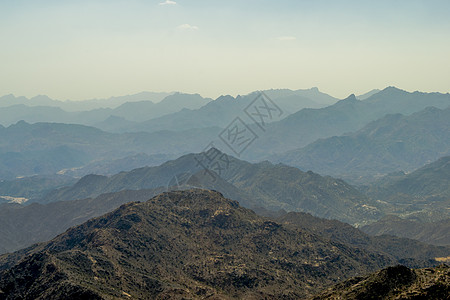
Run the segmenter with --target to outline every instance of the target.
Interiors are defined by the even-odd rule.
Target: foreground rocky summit
[[[0,299],[93,299],[206,298],[210,297],[227,298],[297,298],[315,294],[326,286],[353,276],[365,274],[393,263],[392,259],[386,256],[330,241],[305,231],[290,229],[257,215],[252,211],[240,207],[237,202],[226,199],[218,191],[194,190],[164,193],[144,203],[129,203],[106,215],[70,229],[49,242],[32,247],[0,258]]]
[[[239,203],[225,198],[218,192],[199,189],[164,193],[145,202],[129,202],[112,212],[70,229],[50,241],[10,254],[0,256],[0,299],[190,299],[194,298],[223,299],[239,298],[250,299],[295,299],[311,297],[325,288],[354,276],[362,276],[398,262],[391,256],[374,250],[366,249],[324,237],[302,228],[279,223],[257,215],[253,211],[240,207]]]

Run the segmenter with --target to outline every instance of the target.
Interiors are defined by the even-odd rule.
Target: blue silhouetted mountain
[[[121,134],[112,134],[89,127],[77,125],[47,124],[42,123],[26,126],[11,126],[7,128],[0,128],[2,143],[0,150],[0,157],[8,152],[19,154],[24,151],[38,151],[63,146],[85,153],[87,161],[75,161],[71,164],[41,170],[56,172],[66,169],[83,167],[100,159],[106,161],[121,159],[142,153],[149,155],[167,154],[172,157],[187,153],[202,151],[210,142],[218,140],[219,132],[235,118],[236,107],[253,99],[251,95],[237,99],[226,95],[195,110],[186,109],[176,114],[178,118],[174,120],[172,114],[153,120],[155,129],[162,129],[151,133],[140,132]],[[434,105],[438,107],[450,104],[449,94],[408,93],[394,88],[388,88],[360,102],[353,95],[328,107],[320,109],[303,109],[277,122],[268,123],[263,130],[254,124],[252,128],[258,137],[242,154],[242,158],[252,161],[257,161],[272,154],[295,150],[319,139],[359,130],[372,120],[382,117],[387,113],[400,111],[409,113],[423,106]],[[45,173],[36,173],[41,169],[30,164],[27,171],[23,173],[16,172],[6,165],[1,169],[1,177],[6,178]],[[123,126],[133,126],[137,123],[120,117],[110,118],[103,123],[106,127],[119,129]],[[278,99],[292,96],[288,90],[268,91],[268,92],[282,95]],[[238,116],[251,126],[251,122],[240,107]],[[176,94],[164,100],[182,98],[187,95]],[[223,127],[203,127],[209,124],[218,124]],[[57,107],[55,113],[59,119],[62,115]],[[201,103],[199,96],[190,95]],[[88,113],[95,116],[95,110]],[[195,129],[188,130],[189,127],[200,127]],[[173,131],[162,130],[168,127]],[[225,151],[229,151],[224,147],[220,147]]]
[[[28,106],[43,106],[58,107],[66,111],[74,112],[79,111],[85,111],[103,108],[115,108],[127,102],[150,101],[156,103],[173,93],[142,92],[137,94],[106,98],[108,99],[92,99],[77,101],[66,100],[64,101],[52,99],[45,95],[41,95],[30,98],[28,98],[21,96],[17,97],[11,94],[0,97],[0,107],[5,107],[22,104]]]
[[[84,104],[92,101],[78,101],[79,107],[73,110],[65,110],[65,102],[53,100],[43,101],[38,101],[33,98],[28,101],[17,100],[18,104],[7,105],[5,104],[16,102],[9,100],[10,96],[0,97],[0,119],[1,124],[6,125],[14,124],[21,119],[30,123],[43,122],[74,123],[72,124],[92,125],[99,124],[99,127],[107,119],[111,116],[116,116],[124,119],[128,121],[127,127],[134,122],[139,122],[144,121],[182,110],[183,108],[192,109],[197,109],[209,102],[212,99],[204,98],[197,94],[192,95],[188,94],[175,93],[164,98],[162,101],[155,103],[149,100],[136,101],[121,103],[115,108],[105,107],[101,107],[89,110],[83,110]],[[121,128],[126,124],[115,124],[111,128]],[[108,129],[108,124],[104,124],[104,129]],[[45,99],[50,99],[46,96]]]
[[[272,157],[274,161],[278,161],[298,167],[304,170],[313,170],[319,173],[348,179],[361,182],[397,171],[412,171],[442,156],[450,154],[450,108],[442,110],[434,107],[430,107],[408,116],[398,114],[386,116],[369,124],[360,130],[352,133],[319,140],[305,147]]]
[[[9,179],[19,176],[26,176],[44,174],[53,174],[66,169],[91,166],[100,161],[110,161],[114,164],[116,160],[134,156],[142,153],[150,155],[179,155],[190,152],[201,151],[212,140],[217,137],[217,133],[221,132],[219,128],[212,128],[175,132],[134,133],[116,134],[105,132],[96,128],[81,125],[54,123],[43,123],[29,124],[22,121],[5,128],[0,128],[0,179]]]
[[[360,100],[364,100],[380,92],[382,90],[376,89],[374,89],[370,91],[361,95],[356,96],[357,99]]]
[[[393,87],[389,87],[363,101],[357,100],[354,94],[328,107],[319,109],[304,109],[287,117],[281,121],[269,124],[264,132],[260,134],[260,138],[252,145],[251,151],[247,151],[243,157],[247,159],[263,158],[272,153],[279,153],[303,147],[319,139],[341,135],[345,133],[357,131],[369,123],[383,117],[387,114],[400,114],[409,115],[431,106],[442,109],[450,107],[450,94],[430,93],[409,93]]]
[[[141,123],[124,129],[127,131],[146,131],[169,130],[184,130],[190,128],[201,128],[213,126],[226,127],[234,118],[243,116],[245,108],[249,106],[258,96],[260,92],[254,92],[244,96],[238,96],[235,98],[229,95],[222,96],[198,109],[187,109],[168,115]],[[312,108],[323,107],[334,103],[338,100],[321,92],[316,88],[311,89],[291,91],[286,89],[282,90],[268,90],[263,92],[281,108],[283,118],[303,108],[308,107]]]

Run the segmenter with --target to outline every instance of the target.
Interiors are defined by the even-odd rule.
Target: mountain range
[[[244,117],[246,108],[255,104],[260,105],[263,103],[257,100],[262,92],[253,92],[247,95],[234,97],[228,95],[222,96],[198,109],[184,109],[177,112],[136,124],[125,124],[123,128],[117,131],[137,132],[135,131],[145,131],[149,132],[161,130],[172,130],[176,131],[197,128],[213,127],[216,126],[224,128],[236,117]],[[334,104],[338,100],[330,96],[321,92],[316,87],[308,90],[273,90],[263,91],[264,95],[268,97],[266,101],[272,101],[280,108],[280,116],[266,121],[271,122],[278,121],[299,110],[305,108],[319,108]],[[252,124],[255,121],[249,120]],[[107,131],[108,128],[101,128]]]
[[[271,210],[284,209],[290,211],[299,211],[309,212],[317,216],[328,218],[336,218],[345,222],[356,223],[366,220],[376,220],[381,216],[376,208],[370,205],[368,198],[357,190],[343,181],[328,177],[323,177],[312,172],[303,172],[296,168],[283,165],[274,165],[268,162],[252,164],[225,154],[214,148],[210,148],[207,152],[186,155],[156,167],[146,167],[120,173],[109,177],[94,175],[85,176],[72,186],[65,187],[52,191],[39,200],[40,204],[64,200],[71,200],[97,196],[101,194],[128,189],[134,190],[167,187],[174,177],[183,174],[195,175],[204,188],[223,188],[222,192],[226,195],[229,189],[239,189],[241,195],[239,200],[246,199],[244,205],[251,208],[262,207]],[[207,157],[212,155],[216,158],[208,165],[202,167],[201,162],[206,162]],[[227,181],[218,187],[216,181]]]
[[[448,186],[448,178],[445,174],[447,158],[442,159],[404,177],[415,178],[427,187],[428,194],[410,195],[399,193],[397,186],[405,186],[405,180],[398,180],[399,184],[390,178],[387,180],[392,188],[383,187],[384,178],[370,186],[356,188],[341,180],[327,176],[323,177],[311,171],[304,172],[296,168],[280,164],[276,165],[266,162],[253,164],[232,157],[211,147],[207,152],[186,155],[154,167],[144,167],[108,176],[87,175],[74,184],[75,179],[67,176],[45,177],[39,176],[17,179],[0,183],[0,193],[6,196],[30,198],[32,202],[46,203],[64,200],[74,200],[127,189],[135,190],[168,187],[173,179],[180,175],[187,177],[183,183],[193,186],[216,189],[242,202],[244,206],[255,209],[298,211],[308,212],[324,218],[333,218],[353,224],[366,224],[376,221],[386,214],[393,214],[411,219],[423,221],[448,218],[445,208],[449,198],[446,190]],[[117,170],[131,166],[134,161],[117,161]],[[217,159],[202,167],[201,162],[206,160],[212,153]],[[99,169],[107,173],[108,169],[100,164]],[[67,173],[73,175],[76,170],[71,172],[67,169]],[[130,165],[125,167],[122,163]],[[423,178],[428,178],[429,183]]]
[[[97,108],[92,110],[82,111],[67,111],[62,108],[66,102],[58,102],[53,106],[42,106],[19,104],[3,107],[0,106],[0,116],[1,124],[8,126],[22,120],[31,123],[44,122],[67,123],[86,125],[91,125],[100,124],[113,116],[130,124],[136,124],[139,122],[176,112],[182,109],[196,109],[201,107],[213,99],[204,98],[197,94],[187,94],[175,93],[167,96],[159,102],[155,103],[149,100],[142,101],[126,102],[115,108]],[[31,100],[25,103],[32,103],[35,101]],[[0,97],[0,104],[2,100]]]
[[[282,153],[303,147],[320,139],[341,135],[359,130],[371,122],[381,118],[388,114],[402,114],[407,116],[431,106],[440,109],[445,109],[450,106],[450,94],[430,93],[423,93],[417,92],[411,93],[392,87],[388,87],[364,100],[359,100],[353,95],[330,106],[318,109],[303,109],[279,121],[267,125],[264,131],[252,145],[251,149],[244,153],[243,158],[249,160],[261,158],[267,158],[269,154]]]
[[[17,179],[11,183],[3,182],[3,191],[12,193],[17,197],[28,196],[33,204],[23,206],[19,205],[10,205],[1,207],[5,231],[7,235],[3,239],[4,249],[18,249],[16,245],[28,246],[32,240],[26,232],[32,232],[33,237],[41,237],[41,242],[65,228],[65,224],[75,225],[89,217],[97,216],[113,209],[118,205],[129,201],[127,197],[119,198],[112,193],[129,190],[139,191],[146,188],[144,195],[157,191],[177,189],[186,189],[194,187],[220,191],[227,197],[238,201],[244,206],[266,215],[273,215],[270,211],[282,210],[277,216],[285,216],[286,211],[301,211],[329,219],[333,218],[354,224],[365,224],[376,221],[393,210],[386,210],[386,205],[380,205],[380,201],[374,201],[345,182],[329,177],[323,177],[312,172],[303,172],[296,168],[283,165],[274,165],[268,162],[252,164],[227,155],[214,148],[208,152],[186,155],[158,166],[141,168],[111,176],[89,175],[82,178],[72,185],[73,179],[66,176],[58,176],[52,184],[67,185],[48,192],[52,183],[51,178],[41,177]],[[358,247],[367,244],[368,236],[362,237],[358,230],[349,225],[345,226],[338,221],[329,220],[324,223],[326,230],[321,230],[319,234],[332,238],[345,235],[352,238],[338,241],[352,244],[354,240],[364,240]],[[211,169],[205,171],[199,163],[214,152],[217,159],[228,162],[228,166],[216,170],[220,175]],[[25,232],[19,233],[24,219],[37,220],[43,224],[29,225],[24,227]],[[70,223],[62,223],[53,219],[55,209],[64,213],[62,217]],[[310,215],[300,214],[295,222],[315,219]],[[314,225],[304,226],[302,229],[318,227],[319,221],[313,221]],[[92,209],[91,201],[100,205],[101,210]],[[419,238],[415,236],[390,233],[402,237]],[[11,242],[14,238],[25,236],[21,241]],[[328,225],[336,225],[337,229],[332,231]],[[445,226],[439,232],[445,237]],[[45,223],[47,216],[52,216],[49,223]],[[39,228],[40,234],[29,228]],[[117,202],[109,202],[111,197]],[[434,243],[433,238],[426,241]],[[88,207],[89,213],[84,213]],[[433,236],[438,238],[439,233]]]
[[[81,125],[53,123],[43,123],[29,124],[23,121],[5,128],[0,128],[0,179],[11,179],[18,176],[47,175],[54,174],[64,169],[76,168],[88,165],[100,160],[115,160],[143,153],[150,155],[166,153],[165,154],[179,155],[191,152],[199,152],[215,138],[220,130],[219,128],[209,128],[176,132],[132,133],[116,134],[105,132],[95,128]]]
[[[47,175],[56,173],[65,169],[82,168],[88,165],[111,162],[140,154],[152,155],[166,155],[174,157],[191,152],[199,152],[212,142],[223,151],[233,155],[233,148],[224,138],[224,133],[232,128],[208,127],[193,129],[182,120],[171,119],[176,114],[166,116],[168,124],[175,124],[172,131],[162,130],[149,133],[143,132],[132,132],[117,134],[102,131],[93,127],[71,124],[45,123],[28,124],[22,121],[7,127],[0,127],[0,179],[11,179],[18,176]],[[267,122],[261,127],[240,109],[236,116],[231,111],[228,116],[238,117],[253,133],[254,140],[239,154],[241,158],[254,162],[267,158],[273,160],[292,161],[293,165],[300,166],[287,153],[285,158],[269,155],[272,153],[278,155],[287,151],[297,149],[319,139],[358,130],[374,119],[383,117],[386,113],[399,112],[407,114],[431,105],[441,108],[446,107],[450,104],[449,94],[436,94],[410,93],[393,88],[387,88],[362,101],[350,97],[325,108],[315,109],[303,109],[290,115],[282,114],[279,121]],[[231,103],[246,103],[243,99],[252,99],[249,95],[237,100],[231,97],[223,97],[211,102],[196,110],[183,110],[180,114],[186,113],[190,122],[198,123],[194,127],[217,123],[226,126],[225,120],[227,115],[226,110],[221,111],[220,104]],[[407,167],[418,167],[426,160],[433,160],[437,158],[432,142],[430,151],[425,144],[421,144],[426,154],[408,153],[414,155],[412,163],[402,162]],[[328,169],[321,166],[319,161],[311,161],[311,169],[316,172],[327,174]],[[267,92],[281,95],[279,99],[292,97],[286,89]],[[416,132],[416,139],[429,139],[428,132]],[[382,168],[382,174],[388,173],[393,167]],[[404,130],[415,130],[412,122]],[[156,130],[164,127],[162,122],[155,125]],[[346,177],[340,172],[335,174],[350,180],[355,178]],[[319,91],[309,90],[306,94],[314,93],[321,95]],[[181,93],[169,97],[185,97]],[[395,123],[392,117],[384,120]],[[113,121],[108,125],[115,126]],[[302,164],[301,168],[309,168]],[[361,174],[353,176],[359,178]],[[205,123],[201,120],[210,120]]]
[[[41,96],[30,99],[22,97],[16,98],[11,95],[0,97],[0,115],[1,125],[8,126],[22,120],[29,123],[46,122],[67,123],[94,126],[105,131],[116,132],[137,132],[141,131],[150,132],[161,130],[183,130],[195,128],[212,127],[216,126],[225,127],[233,118],[239,114],[257,97],[258,93],[254,92],[247,95],[234,98],[230,96],[223,96],[214,101],[208,98],[204,98],[197,94],[172,93],[160,99],[163,94],[144,93],[128,96],[112,98],[108,100],[95,100],[79,101],[80,104],[76,110],[73,101],[61,101],[53,100],[45,96]],[[306,90],[270,90],[266,91],[281,107],[285,116],[306,107],[323,107],[334,103],[338,100],[321,92],[316,88]],[[94,109],[83,110],[90,102]],[[156,103],[149,99],[159,99]]]
[[[237,298],[256,299],[265,298],[298,298],[314,295],[329,285],[353,276],[363,276],[384,266],[395,264],[395,259],[385,254],[343,244],[297,228],[293,228],[258,216],[253,212],[243,208],[236,202],[225,198],[218,192],[196,189],[164,193],[146,202],[132,202],[121,206],[117,210],[68,230],[54,239],[11,254],[0,256],[0,296],[4,299],[20,298],[25,299],[46,299],[51,298],[82,299],[131,298],[139,299],[152,298],[183,298],[214,297],[222,299]]]
[[[12,252],[52,238],[73,226],[81,224],[90,219],[112,211],[121,205],[133,201],[144,201],[162,192],[164,188],[133,191],[128,190],[112,193],[103,194],[95,198],[90,198],[66,201],[61,201],[44,204],[35,203],[25,206],[14,204],[2,205],[0,212],[2,230],[0,234],[0,253]],[[430,246],[410,239],[387,236],[372,237],[345,223],[335,220],[322,219],[306,213],[292,212],[288,213],[284,212],[272,219],[286,226],[309,232],[333,241],[389,256],[394,260],[417,267],[429,265],[434,258],[442,256],[448,252],[448,248]],[[237,199],[243,204],[247,200],[246,195],[238,190],[226,187],[227,198]],[[219,182],[213,185],[209,184],[210,188],[223,188]]]
[[[273,156],[271,160],[281,162],[298,167],[304,170],[312,170],[316,172],[359,182],[397,171],[412,171],[424,165],[450,153],[450,108],[442,110],[434,107],[429,107],[421,111],[408,116],[399,114],[389,115],[372,122],[356,132],[319,140],[300,149]]]
[[[447,299],[450,291],[449,270],[450,254],[449,226],[450,184],[450,94],[411,92],[390,87],[339,100],[314,88],[305,90],[266,90],[235,97],[228,95],[213,100],[196,94],[168,93],[148,93],[80,102],[53,100],[46,96],[27,98],[8,95],[0,99],[0,136],[0,299]]]
[[[0,98],[0,107],[6,107],[16,105],[23,105],[35,107],[39,106],[58,107],[66,111],[81,111],[105,108],[115,108],[127,102],[150,101],[155,103],[159,102],[168,96],[175,93],[168,93],[160,92],[162,93],[150,92],[142,92],[137,94],[123,96],[119,96],[102,99],[91,99],[79,101],[67,100],[64,101],[53,99],[45,95],[40,95],[30,98],[22,96],[17,97],[11,94],[2,96]]]

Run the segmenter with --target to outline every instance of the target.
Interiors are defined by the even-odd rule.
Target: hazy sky
[[[408,90],[450,92],[450,1],[393,1],[334,1],[242,0],[238,1],[190,0],[159,1],[147,0],[79,0],[75,1],[53,0],[28,1],[20,0],[8,1],[0,0],[0,95],[11,93],[30,97],[39,94],[46,94],[53,98],[74,100],[136,93],[142,91],[180,91],[200,94],[214,98],[222,94],[245,94],[253,90],[273,88],[309,88],[314,86],[334,96],[343,98],[351,93],[364,93],[371,89],[393,85]]]

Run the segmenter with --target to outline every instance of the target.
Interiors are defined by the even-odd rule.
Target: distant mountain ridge
[[[33,100],[23,101],[19,104],[14,104],[10,106],[0,107],[0,119],[2,124],[7,126],[15,123],[21,120],[24,120],[30,123],[45,122],[68,123],[86,125],[93,125],[100,124],[109,118],[114,117],[121,118],[129,122],[126,124],[133,124],[179,111],[184,108],[191,109],[196,109],[201,107],[213,99],[204,98],[197,94],[187,94],[175,93],[165,97],[157,103],[147,100],[120,103],[117,107],[111,108],[99,108],[88,110],[82,110],[83,102],[80,103],[80,109],[73,111],[68,111],[64,110],[65,106],[63,102],[51,100],[50,105],[37,105],[37,103],[46,103],[49,101],[43,101],[34,103]],[[7,103],[12,101],[6,101],[3,105]],[[2,100],[0,97],[0,104]]]
[[[410,171],[450,153],[450,108],[442,110],[434,107],[429,107],[421,111],[408,116],[404,116],[399,114],[386,116],[367,125],[359,131],[352,133],[319,140],[303,148],[273,156],[270,160],[282,162],[306,170],[313,170],[320,173],[352,180],[364,179],[387,174],[398,170]]]
[[[354,94],[328,107],[317,109],[303,109],[291,115],[280,121],[269,124],[260,138],[252,144],[252,150],[245,153],[243,158],[250,160],[267,158],[269,154],[281,153],[303,147],[320,139],[341,135],[359,130],[371,122],[381,118],[388,114],[399,114],[409,115],[431,106],[441,109],[445,109],[450,106],[450,94],[407,92],[393,87],[389,87],[362,101],[358,100]]]
[[[361,95],[356,96],[357,99],[360,100],[364,100],[380,92],[382,90],[378,89],[374,89],[370,91]]]
[[[269,122],[262,128],[252,122],[240,107],[238,116],[235,112],[236,107],[227,104],[236,102],[233,97],[223,97],[204,105],[201,109],[181,111],[179,116],[184,115],[187,119],[174,120],[171,114],[155,123],[155,130],[165,128],[164,121],[172,127],[173,131],[161,130],[150,133],[142,132],[128,132],[121,134],[114,134],[78,125],[70,125],[39,123],[28,126],[22,121],[6,128],[0,126],[0,162],[0,178],[10,179],[17,176],[50,175],[65,169],[82,167],[96,162],[100,159],[105,161],[121,159],[143,153],[149,155],[166,154],[172,157],[187,153],[201,151],[213,141],[224,151],[232,153],[231,149],[219,138],[219,134],[238,117],[258,136],[242,153],[240,158],[255,162],[266,158],[271,154],[277,154],[297,149],[317,140],[358,130],[371,121],[378,119],[388,113],[396,113],[401,112],[407,114],[427,106],[432,105],[439,107],[450,105],[450,94],[439,94],[409,93],[393,88],[388,88],[361,102],[353,96],[325,108],[317,109],[303,109],[289,116],[287,112],[281,115],[282,120]],[[119,117],[111,117],[101,123],[106,127],[119,129],[123,126],[142,124]],[[273,102],[279,104],[276,99],[289,98],[296,91],[276,90],[266,92],[279,95]],[[55,151],[54,156],[60,158],[57,163],[49,160],[41,151]],[[201,127],[212,123],[224,125],[224,127]],[[301,92],[317,94],[321,93],[312,89]],[[46,134],[46,131],[58,132],[54,136]],[[285,103],[293,103],[292,99],[288,99]],[[421,157],[414,158],[420,164]],[[190,126],[199,128],[187,130]],[[170,97],[182,97],[176,94]],[[252,98],[248,94],[247,101]],[[17,158],[11,161],[11,156]],[[146,114],[144,109],[141,116]]]
[[[228,96],[219,97],[216,105],[197,112],[201,107],[213,100],[196,94],[173,93],[169,94],[159,93],[141,93],[133,95],[100,100],[72,101],[60,101],[51,99],[46,96],[40,96],[29,99],[22,97],[15,98],[12,94],[0,97],[0,119],[3,125],[7,126],[22,120],[30,123],[45,122],[71,123],[98,127],[103,130],[115,132],[133,132],[142,131],[151,132],[161,130],[182,130],[215,126],[224,126],[243,110],[256,97],[257,93],[253,93],[235,98]],[[306,90],[268,90],[267,93],[277,101],[287,115],[305,107],[323,107],[333,103],[338,100],[321,92],[316,88]],[[149,121],[156,118],[160,118],[153,122]],[[223,99],[232,99],[235,101],[227,101]],[[161,116],[172,115],[161,119]]]
[[[197,109],[185,109],[177,112],[136,124],[125,124],[123,129],[115,129],[120,132],[125,132],[145,131],[149,132],[161,130],[179,130],[193,128],[201,128],[213,126],[225,127],[235,118],[244,115],[244,110],[255,101],[261,92],[257,91],[246,95],[234,97],[227,95],[223,95],[212,101]],[[305,90],[273,90],[261,91],[266,95],[281,108],[283,118],[305,107],[315,108],[322,107],[335,103],[338,100],[320,91],[316,88]],[[277,119],[270,121],[279,121]]]
[[[137,94],[106,98],[108,99],[93,99],[78,101],[65,100],[65,101],[53,99],[45,95],[40,95],[30,98],[22,96],[17,97],[12,94],[0,96],[0,107],[4,107],[21,104],[29,106],[43,106],[58,107],[67,111],[76,111],[89,110],[103,108],[115,108],[126,102],[133,102],[147,100],[153,102],[157,102],[174,93],[168,93],[142,92]]]
[[[100,108],[78,112],[65,110],[44,95],[33,99],[0,98],[0,121],[8,122],[22,114],[28,121],[52,117],[59,122],[85,122],[94,126],[47,122],[19,121],[5,127],[0,124],[0,299],[315,299],[447,299],[450,294],[450,267],[442,264],[450,261],[450,94],[411,92],[390,87],[338,100],[314,88],[306,90],[276,89],[234,97],[227,95],[214,100],[195,94],[170,93],[154,103],[140,97],[160,97],[164,94],[143,94],[128,96],[130,100],[113,108]],[[242,137],[236,124],[240,124],[250,143],[240,152],[235,147]],[[2,107],[2,102],[17,101],[46,104],[33,106],[24,104]],[[272,118],[268,103],[274,105],[277,117]],[[119,97],[111,102],[118,103],[126,98]],[[253,115],[246,110],[250,107],[256,109]],[[254,99],[264,100],[257,106]]]
[[[178,156],[185,153],[201,151],[220,132],[220,128],[206,128],[199,130],[192,130],[176,132],[134,133],[115,134],[102,131],[96,128],[81,125],[52,123],[43,123],[29,124],[25,122],[19,122],[6,128],[0,128],[0,178],[11,179],[20,176],[45,175],[55,174],[63,169],[85,166],[99,160],[115,160],[143,153],[150,155],[164,153]]]

